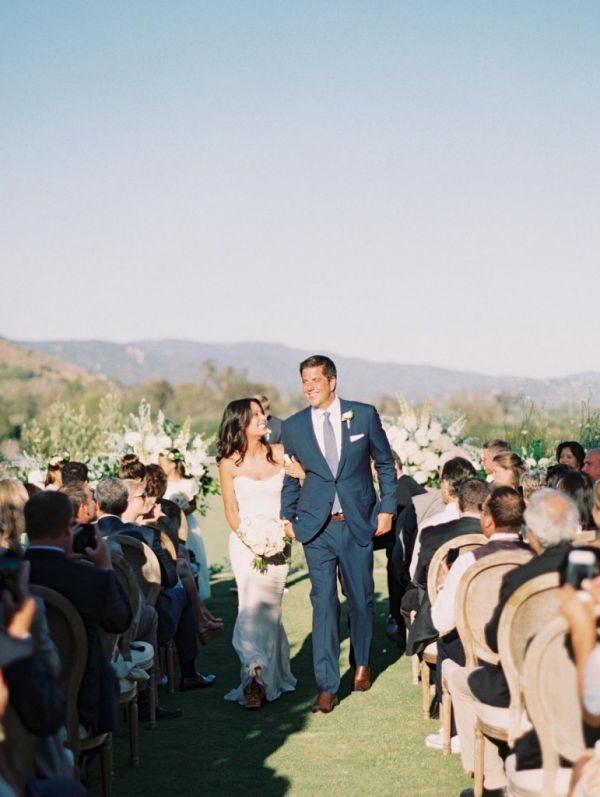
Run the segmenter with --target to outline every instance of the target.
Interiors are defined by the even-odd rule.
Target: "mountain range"
[[[211,360],[218,366],[245,370],[249,379],[274,386],[284,395],[299,392],[298,363],[311,353],[274,343],[245,342],[229,344],[219,344],[172,339],[136,341],[122,344],[98,340],[27,341],[20,344],[26,348],[52,357],[54,362],[60,359],[93,376],[131,385],[152,380],[165,379],[173,383],[192,382],[200,378],[204,361]],[[338,371],[339,393],[358,400],[375,401],[380,395],[401,393],[411,402],[429,398],[440,404],[457,393],[480,394],[506,393],[525,396],[549,406],[600,396],[600,372],[589,372],[551,379],[540,379],[509,376],[494,376],[453,370],[435,366],[394,363],[380,363],[324,351],[335,360]]]

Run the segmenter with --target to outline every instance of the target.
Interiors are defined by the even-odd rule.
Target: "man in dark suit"
[[[279,418],[270,414],[270,399],[265,395],[260,394],[253,397],[260,402],[267,420],[268,436],[268,441],[271,445],[280,443],[282,438],[282,420]]]
[[[128,630],[133,618],[130,605],[111,568],[110,555],[107,545],[97,533],[96,548],[86,548],[85,557],[94,567],[69,559],[72,544],[71,527],[72,508],[68,497],[58,492],[44,491],[33,495],[24,507],[26,530],[31,544],[25,556],[31,563],[30,582],[51,588],[66,597],[82,615],[88,639],[88,656],[78,698],[80,723],[93,734],[110,731],[118,725],[119,686],[117,676],[104,656],[99,633],[100,629],[117,635]]]
[[[311,580],[311,599],[313,610],[313,665],[319,693],[312,712],[330,713],[337,703],[339,683],[339,602],[337,590],[338,571],[349,606],[351,646],[355,666],[354,691],[367,691],[371,685],[369,658],[373,627],[373,537],[389,532],[396,509],[396,478],[391,450],[375,408],[365,404],[339,400],[336,394],[337,377],[335,365],[327,356],[315,355],[302,362],[300,368],[303,390],[310,406],[283,422],[283,442],[286,453],[300,462],[306,474],[303,485],[297,480],[286,476],[282,494],[282,516],[287,524],[289,533],[303,543]],[[381,495],[378,502],[371,471],[371,458],[375,463]]]
[[[574,503],[566,494],[548,489],[534,493],[525,512],[526,540],[535,555],[530,561],[510,571],[503,577],[498,604],[485,630],[487,643],[496,653],[498,649],[497,641],[500,616],[510,596],[522,585],[542,574],[562,571],[571,548],[571,544],[579,528],[579,513]],[[453,702],[457,699],[471,704],[473,712],[477,714],[479,703],[505,708],[509,705],[509,691],[501,666],[486,664],[469,673],[464,667],[451,672],[444,671],[447,675]],[[485,749],[484,770],[484,797],[501,797],[505,783],[502,759],[493,744],[487,744]],[[527,734],[517,742],[518,768],[531,768],[542,764],[536,760],[536,737],[531,734]],[[473,790],[465,790],[460,797],[472,797]],[[465,743],[471,746],[474,740],[472,735]],[[461,731],[461,748],[463,745],[463,736]]]
[[[431,607],[427,590],[427,581],[429,566],[434,555],[440,546],[450,540],[465,534],[481,533],[480,517],[484,500],[489,494],[489,488],[486,482],[474,476],[474,470],[470,463],[460,457],[456,457],[445,464],[442,476],[442,490],[448,495],[449,499],[457,501],[459,514],[457,519],[435,526],[426,527],[421,534],[421,546],[414,577],[417,593],[417,611],[407,639],[407,650],[409,654],[421,653],[428,644],[437,639],[438,635],[431,618]]]

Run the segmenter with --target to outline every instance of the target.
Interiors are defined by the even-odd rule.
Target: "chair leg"
[[[418,655],[415,654],[411,656],[412,672],[412,685],[418,685],[419,681],[419,674],[420,664]]]
[[[112,747],[112,734],[108,733],[105,743],[102,746],[100,752],[100,757],[102,784],[102,793],[103,797],[112,797],[113,764]]]
[[[136,694],[127,706],[127,711],[129,728],[130,748],[130,754],[132,766],[136,767],[140,764],[139,743],[139,726],[138,699]]]
[[[422,690],[422,706],[424,719],[430,719],[430,671],[429,666],[425,661],[421,661],[421,666],[420,670],[421,674]]]
[[[448,756],[451,752],[451,732],[452,706],[451,699],[446,679],[442,675],[442,700],[440,712],[441,725],[442,729],[443,749],[443,754]]]
[[[150,729],[156,729],[156,698],[157,692],[155,667],[152,667],[149,673],[150,677],[147,687],[149,691],[149,725]]]
[[[484,771],[484,738],[477,720],[475,721],[475,738],[474,761],[475,770],[474,775],[474,797],[483,797]]]
[[[173,695],[175,691],[174,678],[174,644],[171,639],[167,645],[167,666],[168,688],[168,693]]]

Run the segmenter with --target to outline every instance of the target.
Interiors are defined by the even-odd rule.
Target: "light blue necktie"
[[[324,422],[323,426],[324,448],[325,458],[330,469],[334,477],[336,477],[339,464],[339,458],[336,440],[332,424],[330,418],[331,412],[324,412]],[[336,491],[336,493],[332,509],[332,513],[338,513],[342,511],[341,505]]]

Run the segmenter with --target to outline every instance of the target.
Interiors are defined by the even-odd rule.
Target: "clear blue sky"
[[[0,23],[2,201],[0,251],[4,287],[0,334],[16,339],[101,338],[120,341],[171,336],[210,341],[264,340],[396,362],[427,363],[491,373],[555,376],[598,368],[600,223],[600,5],[596,2],[486,2],[319,2],[272,0],[74,2],[3,2]]]

